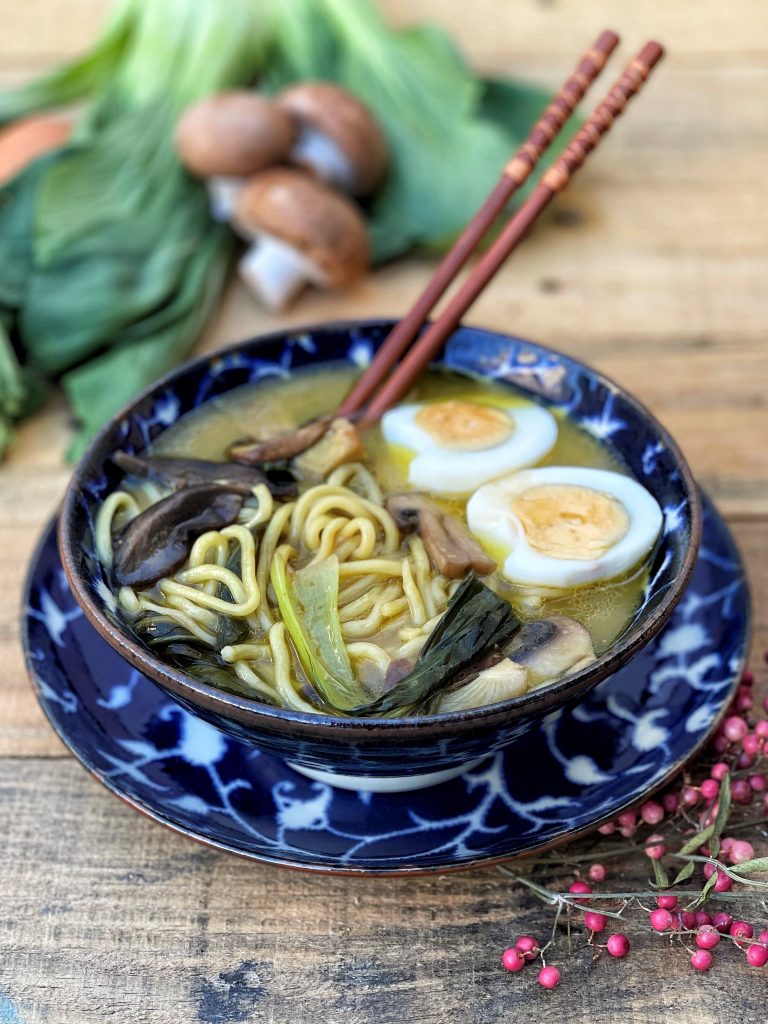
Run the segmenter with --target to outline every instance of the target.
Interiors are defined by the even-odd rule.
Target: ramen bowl
[[[579,700],[598,683],[629,662],[662,628],[685,589],[695,563],[700,534],[700,498],[691,474],[672,437],[634,397],[596,371],[566,355],[527,340],[473,327],[460,327],[449,339],[439,366],[514,387],[547,407],[565,414],[604,445],[654,497],[663,511],[662,531],[653,554],[641,600],[627,628],[594,662],[564,678],[503,702],[457,712],[402,718],[334,717],[280,708],[215,688],[170,665],[135,636],[117,612],[115,597],[95,551],[94,528],[97,510],[123,476],[110,457],[118,450],[139,454],[184,414],[244,384],[283,379],[301,368],[342,361],[359,368],[366,365],[391,328],[393,321],[368,320],[319,325],[250,339],[184,365],[155,384],[110,421],[93,442],[72,476],[59,521],[59,544],[65,571],[75,598],[102,637],[144,675],[155,681],[187,710],[224,731],[282,758],[309,776],[347,788],[383,791],[407,790],[444,781],[484,757],[511,744],[534,723]]]

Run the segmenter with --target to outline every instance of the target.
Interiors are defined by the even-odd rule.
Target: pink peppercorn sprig
[[[610,923],[637,924],[640,930],[687,951],[692,969],[708,972],[729,948],[737,951],[751,969],[768,965],[768,929],[737,918],[723,909],[703,910],[701,906],[724,902],[750,916],[758,906],[765,917],[768,888],[768,856],[756,857],[755,846],[768,844],[768,720],[755,716],[751,673],[746,672],[729,711],[713,738],[708,754],[671,789],[599,827],[594,835],[525,862],[533,867],[527,878],[504,866],[500,869],[556,910],[551,939],[543,945],[531,936],[521,936],[502,958],[506,969],[516,974],[530,961],[541,960],[538,979],[543,988],[554,988],[561,982],[561,971],[545,960],[561,947],[564,931],[569,952],[574,952],[573,937],[583,925],[584,947],[598,960],[605,952],[613,959],[624,959],[632,947],[625,931],[615,931],[602,941]],[[593,891],[611,874],[606,865],[641,851],[648,857],[655,879],[649,892]],[[577,879],[569,884],[552,883],[572,871]],[[749,840],[738,834],[750,831]],[[768,697],[762,707],[768,712]]]

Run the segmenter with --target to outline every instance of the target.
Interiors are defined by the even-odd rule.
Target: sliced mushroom
[[[553,681],[582,668],[595,660],[595,653],[590,633],[582,624],[567,616],[554,616],[524,624],[505,652],[506,657],[527,668],[530,687]]]
[[[182,116],[177,126],[175,142],[177,151],[184,165],[196,176],[207,179],[213,215],[220,220],[230,220],[236,199],[247,177],[286,158],[296,137],[295,121],[290,114],[265,97],[250,91],[231,91],[207,98],[188,108]]]
[[[494,703],[520,695],[546,682],[552,682],[591,663],[595,658],[591,637],[585,627],[575,620],[565,616],[554,616],[549,618],[527,623],[518,631],[500,659],[488,667],[475,666],[480,669],[471,680],[452,687],[444,693],[437,709],[441,712],[462,710]]]
[[[112,460],[120,469],[137,477],[155,480],[175,490],[203,483],[218,483],[226,486],[228,490],[246,496],[250,495],[254,487],[261,483],[265,483],[274,497],[287,498],[296,496],[296,482],[291,474],[284,472],[281,478],[275,474],[269,474],[261,469],[234,462],[221,462],[193,459],[179,459],[154,456],[140,456],[118,451],[112,456]]]
[[[526,692],[528,685],[528,672],[526,667],[505,658],[494,665],[481,671],[474,680],[457,689],[444,693],[437,707],[438,712],[454,712],[496,703],[518,696]]]
[[[261,173],[250,180],[238,197],[232,225],[251,245],[239,263],[239,273],[245,284],[266,308],[272,311],[282,310],[309,282],[320,288],[334,288],[348,285],[367,271],[370,257],[366,225],[361,213],[355,204],[319,181],[297,170],[275,168]]]
[[[356,428],[349,420],[340,417],[333,420],[324,435],[313,445],[293,459],[292,467],[299,479],[310,481],[321,481],[331,472],[342,464],[359,461],[365,457],[365,447]]]
[[[312,447],[316,442],[320,440],[329,428],[333,419],[332,414],[318,418],[292,430],[258,441],[244,441],[233,444],[228,451],[228,457],[237,462],[252,466],[288,460]]]
[[[369,110],[358,98],[342,88],[327,82],[304,82],[286,89],[278,98],[278,105],[298,121],[298,136],[290,154],[290,160],[299,166],[311,169],[318,177],[353,196],[364,196],[374,191],[384,177],[388,161],[387,144],[377,121]]]
[[[114,548],[113,576],[117,586],[148,587],[176,571],[185,561],[196,538],[209,530],[219,529],[234,522],[243,504],[243,496],[219,484],[209,483],[184,488],[152,505],[133,519],[116,539]]]
[[[438,571],[449,578],[458,578],[473,570],[479,575],[489,574],[496,569],[496,564],[487,554],[458,519],[440,509],[424,495],[415,491],[389,496],[384,503],[400,528],[405,531],[417,529],[431,560]]]

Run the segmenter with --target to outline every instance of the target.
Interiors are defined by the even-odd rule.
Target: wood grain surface
[[[531,975],[509,977],[499,967],[499,952],[517,933],[545,933],[549,915],[494,870],[408,880],[323,878],[262,866],[207,850],[142,819],[93,782],[56,739],[31,696],[19,648],[18,605],[23,576],[37,536],[60,499],[69,472],[61,459],[70,432],[65,405],[55,397],[38,417],[21,429],[0,482],[0,1024],[255,1022],[478,1024],[500,1020],[646,1024],[763,1024],[767,976],[733,958],[710,976],[694,975],[683,954],[671,955],[660,940],[642,940],[626,963],[591,963],[586,951],[566,963],[562,987],[547,994]],[[470,322],[531,336],[591,362],[639,395],[676,435],[699,478],[729,519],[748,565],[755,603],[754,660],[764,692],[766,674],[757,655],[768,645],[768,349],[768,193],[764,179],[768,157],[768,7],[759,0],[659,0],[614,4],[598,0],[382,0],[395,21],[436,20],[452,31],[478,68],[523,74],[551,87],[559,84],[577,52],[608,20],[625,38],[621,59],[652,35],[666,44],[670,55],[629,115],[472,312]],[[347,294],[307,295],[281,320],[260,312],[234,284],[201,344],[208,349],[282,324],[402,312],[430,273],[431,262],[411,258],[381,270]],[[18,81],[85,47],[96,31],[107,0],[0,0],[0,80]],[[647,871],[638,859],[621,884],[642,887]]]

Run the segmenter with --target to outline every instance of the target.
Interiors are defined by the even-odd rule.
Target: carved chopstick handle
[[[518,151],[506,166],[503,173],[519,187],[527,180],[543,153],[551,143],[583,97],[590,84],[597,78],[619,41],[618,35],[610,30],[604,30],[593,45],[587,52],[539,119]]]
[[[653,41],[646,44],[640,52],[627,66],[604,100],[599,104],[561,155],[542,177],[542,184],[555,192],[560,192],[565,188],[573,174],[581,167],[589,153],[594,149],[602,137],[611,127],[615,118],[621,114],[629,100],[640,91],[651,70],[664,54],[663,46]]]

